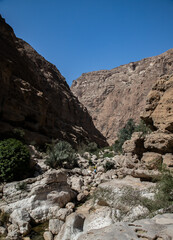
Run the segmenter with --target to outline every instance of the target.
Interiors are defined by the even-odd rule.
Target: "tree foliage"
[[[21,141],[11,138],[1,141],[0,142],[0,178],[1,182],[7,182],[17,180],[21,180],[29,170],[30,156],[29,152],[27,148]]]
[[[45,162],[49,167],[54,168],[62,168],[60,167],[68,168],[72,168],[76,166],[77,166],[77,157],[75,152],[71,145],[67,142],[63,141],[60,141],[56,144],[51,146],[48,151],[48,156]]]
[[[129,119],[124,127],[125,128],[120,129],[117,136],[118,138],[115,142],[113,146],[114,151],[122,153],[122,147],[125,141],[131,139],[132,134],[135,132],[142,132],[144,136],[145,135],[151,132],[151,131],[142,120],[141,120],[139,124],[136,125],[133,119]]]

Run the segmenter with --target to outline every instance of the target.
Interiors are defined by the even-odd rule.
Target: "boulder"
[[[17,225],[16,224],[12,224],[8,226],[8,232],[7,239],[16,240],[18,240],[20,235],[19,229]]]
[[[29,223],[30,223],[31,219],[31,218],[27,210],[25,209],[15,209],[10,216],[10,220],[12,223],[13,224],[18,226],[20,232],[23,236],[27,235],[30,231],[31,227]]]
[[[5,227],[0,226],[0,236],[8,234],[7,233],[7,231]]]
[[[151,125],[158,129],[162,130],[164,132],[167,130],[173,133],[173,113],[172,109],[173,103],[173,76],[168,76],[166,75],[162,77],[153,85],[152,89],[147,98],[147,103],[145,109],[145,110],[141,115],[141,116],[146,123]]]
[[[27,190],[20,190],[17,186],[22,182],[15,182],[9,183],[4,185],[3,190],[3,196],[4,202],[0,202],[0,209],[11,214],[14,210],[21,211],[27,211],[34,221],[38,223],[48,220],[52,218],[59,218],[59,215],[63,215],[63,220],[67,214],[71,213],[71,210],[65,209],[65,212],[58,213],[59,209],[63,207],[69,202],[70,202],[75,198],[76,194],[70,187],[67,183],[67,177],[65,173],[60,170],[49,170],[41,175],[35,178],[27,179],[25,181],[27,185]]]
[[[50,219],[49,222],[49,230],[53,235],[57,235],[59,233],[64,222],[58,219]]]
[[[62,226],[61,230],[57,236],[55,236],[54,240],[67,240],[72,239],[82,232],[83,230],[83,226],[85,218],[82,214],[73,213],[67,217],[66,220],[65,224]]]
[[[65,221],[67,216],[71,214],[73,211],[73,209],[61,208],[60,208],[56,214],[56,217],[61,220],[64,221]]]
[[[141,158],[142,154],[144,151],[144,137],[142,133],[143,132],[134,132],[132,135],[131,139],[124,142],[124,143],[122,147],[122,148],[125,153],[131,153],[133,155],[137,154],[136,155],[140,158]]]
[[[163,164],[164,164],[171,170],[173,170],[173,154],[168,153],[168,154],[163,155]]]
[[[146,136],[144,144],[145,149],[146,149],[153,152],[162,153],[160,154],[169,153],[173,153],[173,134],[166,132],[155,131],[150,134]]]
[[[71,184],[71,188],[76,191],[79,192],[80,192],[83,185],[84,185],[83,180],[81,177],[73,176],[70,178]]]
[[[112,216],[112,211],[110,207],[106,206],[97,206],[94,210],[90,212],[90,213],[86,218],[84,224],[84,231],[90,231],[92,229],[98,229],[111,225],[113,223]]]
[[[44,240],[53,240],[53,234],[51,232],[47,231],[45,232],[44,232],[43,236]]]
[[[158,169],[161,167],[163,161],[162,156],[163,155],[153,152],[145,152],[147,153],[143,153],[143,156],[141,160],[142,163],[145,164],[145,165],[149,170]]]
[[[135,240],[144,239],[146,240],[151,239],[164,240],[173,239],[173,214],[165,214],[161,215],[158,215],[151,219],[147,219],[137,220],[133,222],[124,222],[116,223],[100,229],[93,229],[87,232],[80,235],[77,239],[78,240],[111,240],[127,240],[131,239]]]
[[[86,190],[82,192],[77,195],[77,200],[80,202],[85,201],[89,194],[90,193]]]
[[[68,202],[65,207],[68,209],[74,209],[75,208],[75,204],[72,202]]]

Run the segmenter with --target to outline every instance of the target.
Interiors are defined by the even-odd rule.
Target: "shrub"
[[[144,135],[145,135],[149,133],[151,133],[151,129],[141,120],[137,126],[136,124],[134,131],[137,132],[142,132],[143,134]]]
[[[106,157],[110,158],[114,157],[114,156],[113,152],[106,152],[103,154],[103,158],[107,158]]]
[[[122,153],[122,147],[125,141],[130,139],[133,132],[134,132],[135,128],[135,124],[133,120],[134,119],[129,119],[124,128],[120,129],[120,131],[118,133],[118,140],[116,140],[114,145],[113,146],[115,152],[118,152]]]
[[[156,199],[162,199],[165,203],[167,202],[168,204],[173,201],[173,175],[169,169],[167,169],[163,164],[161,171],[160,179],[159,180],[157,184],[157,188],[158,190],[156,194]]]
[[[7,182],[17,180],[21,180],[28,171],[29,170],[30,156],[29,152],[27,148],[21,141],[14,139],[10,138],[12,139],[8,139],[1,141],[0,142],[0,180],[3,181]]]
[[[140,123],[137,125],[135,125],[135,123],[133,119],[129,119],[126,124],[124,128],[120,129],[117,136],[118,138],[115,142],[113,146],[114,151],[120,153],[122,153],[122,147],[125,141],[131,139],[132,134],[135,132],[142,132],[144,136],[145,135],[151,132],[151,129],[148,127],[146,125],[141,119]]]
[[[61,141],[56,144],[51,146],[48,151],[48,156],[45,162],[49,167],[54,168],[62,168],[60,167],[68,168],[72,168],[77,166],[77,157],[75,152],[71,145],[67,142],[63,141]]]
[[[0,222],[2,226],[7,227],[9,223],[9,219],[10,215],[9,213],[5,212],[2,210],[0,210]]]
[[[114,168],[114,163],[109,161],[106,161],[105,165],[103,166],[106,171],[110,170]]]
[[[86,150],[91,153],[96,153],[98,151],[98,147],[96,143],[94,142],[90,142],[92,143],[89,143]]]
[[[18,183],[16,187],[16,190],[24,191],[27,190],[27,183],[25,182],[20,182],[22,183]]]

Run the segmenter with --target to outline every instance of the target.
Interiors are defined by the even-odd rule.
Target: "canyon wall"
[[[87,108],[93,119],[95,125],[106,138],[110,144],[114,143],[118,130],[122,128],[126,123],[128,119],[133,118],[137,123],[139,120],[141,111],[145,108],[146,98],[153,85],[161,75],[170,74],[173,72],[173,49],[171,49],[166,52],[158,56],[143,59],[143,60],[131,63],[117,67],[111,70],[101,70],[82,74],[78,79],[73,82],[71,89],[74,94]]]
[[[64,78],[55,66],[47,61],[40,55],[27,43],[21,39],[17,38],[11,28],[0,15],[0,101],[0,131],[1,137],[18,128],[24,130],[26,141],[40,144],[51,141],[53,139],[59,139],[68,141],[75,145],[81,142],[93,141],[102,146],[106,145],[105,139],[95,127],[87,110],[78,100],[73,94],[70,89]]]

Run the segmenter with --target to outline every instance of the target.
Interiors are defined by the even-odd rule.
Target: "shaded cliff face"
[[[86,73],[73,82],[71,89],[74,94],[87,108],[93,119],[95,125],[106,138],[110,144],[114,143],[116,136],[118,130],[124,126],[129,118],[133,118],[137,122],[139,119],[140,113],[144,108],[146,101],[146,97],[151,89],[152,86],[161,75],[170,74],[173,72],[173,49],[171,49],[161,55],[144,59],[140,61],[134,62],[109,70],[104,70]]]
[[[25,129],[25,136],[28,142],[34,141],[37,143],[43,143],[54,138],[66,140],[74,144],[87,141],[94,141],[103,147],[106,143],[104,138],[94,126],[91,118],[86,109],[71,92],[64,78],[57,69],[56,67],[47,61],[41,56],[27,43],[20,39],[16,38],[12,28],[7,24],[6,24],[4,19],[0,17],[0,90],[0,131],[1,135],[18,127]]]

